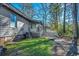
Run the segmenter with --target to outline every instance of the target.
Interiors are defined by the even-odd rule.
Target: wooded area
[[[9,4],[4,4],[1,6],[6,8],[5,9],[12,15],[10,15],[11,19],[10,17],[10,22],[11,22],[10,25],[14,26],[12,30],[18,29],[21,25],[19,24],[18,26],[17,23],[18,21],[22,22],[24,25],[20,28],[21,29],[14,32],[16,32],[13,37],[9,39],[13,39],[11,43],[13,44],[6,44],[5,46],[8,48],[7,53],[4,54],[8,55],[34,55],[32,56],[37,55],[64,55],[71,56],[78,55],[79,51],[78,44],[79,46],[79,39],[78,41],[79,37],[79,4],[75,3],[28,3],[30,4],[26,3],[25,4],[21,3],[17,4],[19,3],[13,3]],[[2,21],[2,18],[0,20],[0,26],[4,25],[5,27],[4,23],[6,23]],[[11,7],[12,8],[15,8],[15,10],[13,10],[8,7],[8,8],[6,7],[4,6],[7,5]],[[7,18],[8,19],[9,17],[1,16],[1,17],[5,17],[4,20]],[[1,37],[0,40],[2,40],[2,38],[6,39],[4,38],[6,37]],[[7,31],[6,33],[10,32],[11,31]],[[5,14],[4,11],[2,14]],[[18,51],[17,52],[18,53],[13,53],[15,52]],[[19,50],[20,52],[20,54],[18,52]],[[39,37],[36,37],[37,35]],[[43,50],[47,49],[46,50],[46,51]],[[5,11],[4,8],[3,10]],[[26,37],[29,36],[28,38]],[[63,42],[58,42],[61,41]],[[58,51],[61,50],[63,51]],[[1,14],[1,10],[0,13]],[[34,35],[35,37],[33,37]],[[35,49],[35,53],[34,51]],[[12,52],[13,50],[14,52]],[[17,11],[19,12],[16,12]],[[1,33],[2,35],[2,32]],[[20,39],[17,39],[18,38]],[[24,41],[21,41],[22,40]],[[58,40],[60,41],[57,41]],[[63,40],[65,41],[62,41]],[[31,43],[28,43],[29,42]],[[22,44],[19,44],[20,43]],[[34,47],[36,48],[33,48]],[[66,49],[67,48],[69,49]]]
[[[49,3],[51,4],[47,3],[43,3],[45,4],[40,3],[35,5],[38,5],[38,7],[39,8],[35,9],[33,7],[31,15],[32,13],[33,15],[33,17],[32,18],[40,21],[45,25],[43,26],[47,25],[51,27],[51,29],[57,32],[59,32],[57,33],[61,36],[64,36],[73,37],[73,33],[74,35],[74,36],[78,38],[78,26],[79,28],[78,22],[79,17],[78,19],[78,17],[79,13],[78,15],[79,9],[78,11],[79,4],[67,3],[59,3],[61,4],[57,3]],[[32,3],[31,5],[33,5]]]

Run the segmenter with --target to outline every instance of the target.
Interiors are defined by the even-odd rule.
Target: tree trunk
[[[58,33],[58,13],[56,12],[55,24],[55,29]]]
[[[73,4],[73,35],[75,48],[76,49],[75,53],[77,56],[77,50],[78,52],[77,47],[78,35],[78,29],[77,16],[77,10],[78,12],[77,8],[77,4],[75,4],[77,3]]]
[[[77,4],[75,4],[77,3],[73,4],[73,30],[74,38],[77,39],[78,39],[78,29],[77,16]]]
[[[63,33],[67,32],[66,31],[65,28],[65,22],[66,10],[66,2],[64,5],[64,16],[63,27]]]

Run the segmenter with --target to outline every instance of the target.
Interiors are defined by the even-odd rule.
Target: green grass
[[[19,52],[18,55],[21,56],[51,56],[52,55],[53,41],[51,41],[46,38],[35,38],[31,39],[25,39],[21,41],[16,43],[17,44],[9,44],[5,46],[8,48],[6,56],[7,55],[9,55],[14,52],[18,51]]]

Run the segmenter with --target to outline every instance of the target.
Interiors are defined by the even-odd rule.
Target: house
[[[26,17],[28,16],[24,13],[26,12],[23,12],[23,8],[27,7],[26,6],[22,4],[20,5],[22,5],[21,9],[17,8],[11,4],[9,3],[1,3],[0,6],[0,24],[1,22],[0,27],[0,40],[7,41],[14,41],[12,40],[16,39],[14,40],[19,39],[30,37],[40,37],[41,36],[40,33],[42,32],[39,32],[43,30],[41,28],[40,30],[38,29],[40,25],[41,27],[42,25],[43,24],[39,21],[33,20],[29,17]]]

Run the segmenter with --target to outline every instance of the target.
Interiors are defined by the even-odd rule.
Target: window
[[[11,18],[10,25],[12,27],[17,27],[16,15],[15,14],[11,14],[10,17]]]

